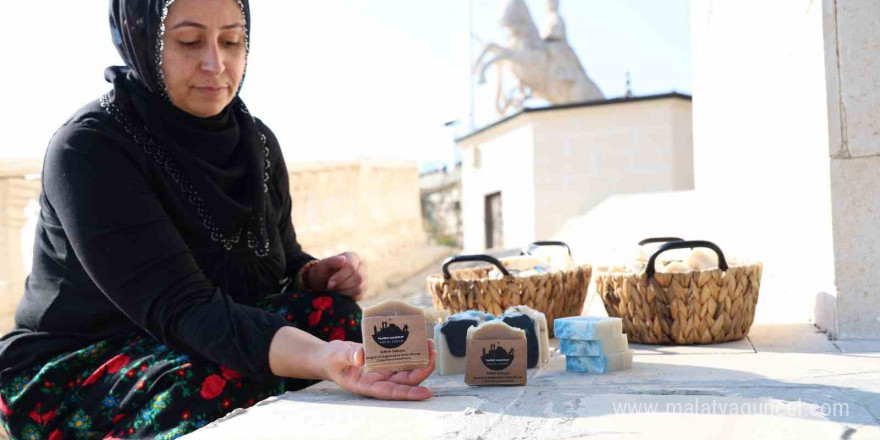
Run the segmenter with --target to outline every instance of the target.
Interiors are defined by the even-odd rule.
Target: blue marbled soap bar
[[[566,370],[571,372],[601,374],[632,368],[632,360],[633,352],[628,350],[622,352],[598,356],[566,356]]]
[[[622,322],[621,318],[575,316],[577,317],[558,318],[554,320],[554,331],[555,337],[562,339],[587,340],[603,340],[612,338],[622,333]]]
[[[587,340],[565,339],[560,339],[559,350],[561,354],[568,356],[597,356],[624,351],[628,349],[627,339],[625,334],[620,334],[611,339],[601,340]]]

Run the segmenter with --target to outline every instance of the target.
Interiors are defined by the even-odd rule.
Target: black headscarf
[[[110,23],[113,43],[127,66],[132,70],[143,85],[150,91],[161,96],[165,94],[165,85],[162,79],[161,66],[162,36],[164,32],[164,21],[170,8],[176,0],[111,0],[110,13]],[[239,3],[245,21],[246,45],[250,37],[250,13],[248,0],[230,0]]]
[[[256,122],[238,96],[216,116],[203,118],[192,115],[172,105],[165,93],[165,86],[161,69],[164,21],[175,0],[111,0],[110,22],[113,41],[126,67],[109,67],[105,73],[106,79],[114,85],[113,105],[119,116],[132,131],[136,142],[179,184],[179,188],[211,238],[228,251],[242,243],[254,249],[256,255],[262,257],[268,252],[269,245],[265,227],[265,196],[269,165],[266,138],[258,129]],[[246,43],[249,37],[249,5],[247,0],[230,0],[240,4],[245,22]]]

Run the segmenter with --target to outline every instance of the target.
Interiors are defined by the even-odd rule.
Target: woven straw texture
[[[649,281],[646,274],[596,272],[596,286],[609,316],[622,318],[624,329],[630,342],[649,344],[676,344],[680,345],[714,343],[737,340],[746,336],[753,321],[763,267],[761,263],[732,267],[725,272],[717,269],[680,273],[658,273]]]
[[[428,290],[432,297],[435,308],[448,310],[451,314],[468,310],[479,310],[498,315],[511,306],[525,305],[545,314],[552,335],[554,318],[580,315],[583,307],[590,281],[592,269],[590,265],[582,265],[569,270],[525,277],[506,276],[501,279],[489,279],[488,274],[492,268],[482,267],[455,270],[451,271],[452,278],[446,281],[442,274],[430,275],[427,280]]]

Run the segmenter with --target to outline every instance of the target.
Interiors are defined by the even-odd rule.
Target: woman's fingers
[[[328,289],[334,289],[339,292],[348,296],[359,296],[366,282],[366,268],[364,263],[354,254],[346,254],[348,258],[348,264],[331,276],[327,283]]]
[[[335,272],[329,278],[327,282],[327,288],[330,289],[338,288],[340,290],[351,287],[343,287],[342,283],[356,273],[358,268],[360,265],[360,260],[357,254],[347,252],[337,256],[345,259],[345,263],[337,267]]]
[[[360,285],[361,279],[360,275],[355,267],[345,266],[328,279],[327,286],[328,289],[333,289],[340,291],[351,289]]]
[[[434,349],[434,341],[429,339],[428,341],[429,355],[429,363],[427,367],[415,369],[416,370],[395,372],[388,377],[387,380],[396,383],[413,386],[421,383],[428,378],[433,371],[435,367],[437,353]]]
[[[424,400],[432,397],[432,392],[427,388],[419,386],[412,386],[399,384],[388,381],[379,381],[372,384],[368,389],[368,394],[372,397],[384,400]]]

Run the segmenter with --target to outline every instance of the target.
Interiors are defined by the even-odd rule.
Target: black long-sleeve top
[[[36,231],[33,267],[15,317],[15,329],[0,340],[0,375],[5,376],[43,362],[56,355],[84,347],[93,342],[135,332],[145,332],[166,345],[191,353],[254,377],[269,376],[268,349],[273,334],[288,323],[282,318],[252,306],[256,301],[277,290],[284,281],[292,279],[312,257],[302,251],[291,222],[291,203],[287,171],[277,140],[268,127],[257,121],[258,129],[266,135],[271,166],[266,201],[266,227],[270,245],[269,254],[261,258],[245,245],[228,251],[205,234],[201,219],[192,215],[192,208],[171,175],[141,148],[97,100],[77,112],[53,137],[46,153],[42,175],[41,212]]]

